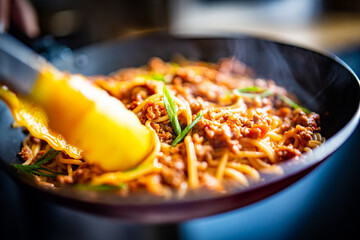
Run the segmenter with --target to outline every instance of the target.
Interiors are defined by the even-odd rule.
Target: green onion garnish
[[[85,190],[102,191],[120,190],[121,190],[126,188],[126,184],[112,185],[106,184],[98,185],[82,184],[78,184],[74,186],[81,190]]]
[[[161,81],[165,82],[165,76],[159,73],[152,73],[154,74],[145,75],[141,75],[140,77],[151,80]]]
[[[50,149],[49,151],[45,153],[42,157],[41,156],[35,164],[36,165],[40,165],[44,164],[48,162],[52,159],[61,152],[59,151],[55,151],[54,149]]]
[[[291,107],[295,109],[299,109],[299,108],[307,114],[309,114],[312,112],[306,108],[301,106],[297,104],[287,97],[285,95],[279,94],[278,97],[287,104]]]
[[[177,144],[182,141],[192,128],[196,125],[203,115],[205,113],[202,111],[200,111],[197,116],[191,124],[189,125],[176,137],[171,146],[173,147]]]
[[[170,94],[167,89],[165,85],[163,87],[163,99],[166,110],[167,113],[171,124],[177,136],[181,133],[181,127],[178,120],[176,108]]]
[[[250,87],[246,87],[239,89],[237,89],[233,91],[235,95],[242,96],[250,98],[261,97],[261,98],[269,96],[274,94],[273,90],[266,89],[256,86],[248,86]],[[278,94],[279,99],[283,101],[291,107],[295,109],[301,109],[307,114],[312,113],[308,109],[297,104],[290,99],[284,95],[280,94]]]
[[[239,89],[234,90],[241,93],[258,92],[262,92],[266,90],[257,86],[247,86],[249,87],[246,87]]]
[[[176,68],[181,66],[179,64],[174,62],[170,62],[170,65],[175,68]]]
[[[151,75],[152,79],[159,81],[161,81],[165,82],[165,78],[164,75],[157,73],[153,73],[155,74]]]
[[[25,173],[26,174],[32,174],[42,176],[55,178],[57,175],[58,174],[45,173],[37,171],[39,169],[44,170],[50,172],[48,169],[44,168],[39,168],[38,166],[34,165],[28,165],[16,164],[11,165],[16,168],[18,170]]]
[[[26,174],[32,174],[42,176],[55,178],[58,174],[62,174],[61,173],[51,170],[41,166],[39,166],[48,162],[54,158],[61,151],[56,151],[53,149],[51,149],[47,152],[41,157],[39,159],[36,163],[32,165],[15,164],[11,165],[17,169],[17,170],[21,171]],[[47,172],[49,173],[46,173],[38,171],[38,170],[42,170]]]
[[[203,111],[200,111],[194,121],[183,130],[181,130],[181,127],[179,123],[175,106],[170,94],[167,89],[165,85],[164,84],[163,91],[163,98],[165,107],[171,124],[177,136],[173,142],[171,146],[173,147],[184,139],[184,138],[197,123],[201,118],[204,114]]]
[[[257,86],[248,86],[250,87],[245,87],[240,89],[236,89],[233,91],[235,95],[250,98],[260,97],[263,98],[274,94],[274,92],[272,90],[261,88]]]

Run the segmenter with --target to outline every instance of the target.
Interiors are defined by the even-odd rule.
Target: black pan
[[[304,106],[321,114],[322,134],[327,138],[327,142],[300,160],[290,160],[282,164],[284,175],[278,176],[266,177],[264,182],[252,186],[246,189],[238,189],[224,195],[200,191],[196,194],[192,194],[184,199],[172,199],[168,200],[151,196],[143,193],[124,198],[110,192],[94,192],[80,191],[72,187],[67,187],[56,190],[48,190],[38,186],[28,178],[20,177],[10,165],[19,162],[17,155],[20,149],[21,143],[25,136],[21,129],[11,129],[13,118],[4,103],[0,102],[0,163],[2,168],[20,185],[59,204],[72,208],[106,216],[111,216],[126,220],[157,223],[174,222],[216,214],[248,205],[267,197],[287,187],[308,173],[321,163],[342,145],[354,130],[358,123],[360,114],[359,105],[360,96],[359,81],[351,69],[336,57],[328,53],[323,54],[306,49],[266,40],[245,36],[240,36],[221,38],[197,38],[189,39],[171,36],[165,33],[153,33],[119,41],[91,46],[75,51],[73,55],[57,59],[53,62],[59,69],[87,75],[108,74],[120,68],[145,65],[151,57],[157,56],[169,61],[174,53],[180,53],[190,59],[216,62],[222,57],[234,56],[254,69],[259,77],[275,80],[279,85],[283,86],[298,97]]]

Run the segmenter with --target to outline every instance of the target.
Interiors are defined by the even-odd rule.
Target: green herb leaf
[[[30,167],[25,167],[30,165],[15,164],[12,164],[12,166],[18,170],[22,171],[23,172],[30,173],[33,169]]]
[[[299,105],[294,102],[289,98],[284,95],[280,94],[279,93],[278,97],[287,104],[291,107],[295,109],[299,109],[299,108],[307,114],[309,114],[312,112],[306,108]]]
[[[158,81],[162,81],[165,82],[165,78],[164,75],[158,73],[154,73],[151,77],[153,77],[151,78]]]
[[[15,164],[11,165],[16,168],[18,170],[24,172],[22,173],[37,175],[42,176],[55,178],[58,174],[62,174],[61,173],[51,170],[41,166],[39,166],[48,162],[56,156],[61,151],[56,151],[53,149],[51,149],[47,152],[41,157],[39,159],[36,163],[32,165]],[[46,173],[38,171],[38,170],[42,170],[48,172],[50,173]]]
[[[24,165],[20,164],[12,164],[12,166],[18,170],[20,172],[21,172],[29,177],[33,177],[33,174],[31,169],[27,168],[23,168]]]
[[[45,168],[34,165],[27,165],[17,164],[13,164],[14,167],[18,170],[26,174],[32,174],[42,176],[55,178],[56,177],[58,173]],[[40,170],[39,169],[50,172],[57,173],[55,174],[44,173],[36,170]]]
[[[197,116],[191,124],[189,125],[176,137],[171,146],[173,147],[177,144],[182,141],[189,132],[198,122],[202,117],[204,113],[203,111],[200,111]]]
[[[55,174],[60,174],[61,176],[62,173],[55,171],[54,171],[50,169],[44,168],[46,167],[39,166],[38,169],[49,172]]]
[[[37,175],[46,177],[55,178],[56,178],[57,174],[50,174],[41,172],[34,170],[32,170],[31,173]]]
[[[41,165],[46,163],[53,159],[54,157],[60,153],[60,151],[56,151],[53,149],[51,149],[41,157],[34,165]]]
[[[176,135],[179,135],[181,132],[181,128],[178,120],[176,108],[170,94],[167,89],[165,85],[163,87],[163,99],[166,110],[167,113],[171,124],[174,130]]]
[[[242,93],[259,92],[262,92],[266,90],[266,89],[258,87],[259,86],[247,86],[249,87],[245,87],[240,89],[236,89],[235,91]]]
[[[159,73],[152,73],[154,74],[145,75],[141,75],[140,77],[151,80],[161,81],[165,82],[165,76]]]
[[[181,67],[180,66],[178,63],[172,62],[171,61],[170,65],[175,68]]]
[[[268,90],[265,91],[259,94],[258,95],[262,98],[273,95],[275,93],[273,91],[268,89]]]
[[[99,185],[82,184],[78,184],[74,186],[81,190],[85,190],[102,191],[120,190],[121,190],[126,188],[126,184],[112,185],[105,184]]]
[[[224,97],[225,99],[229,99],[231,96],[232,91],[227,90],[226,92],[225,90]]]
[[[235,95],[250,98],[260,97],[263,98],[274,94],[274,92],[272,90],[261,88],[257,86],[248,86],[250,87],[245,87],[240,89],[236,89],[233,91]]]
[[[39,164],[38,163],[43,161],[45,159],[52,153],[55,151],[55,150],[51,148],[50,150],[46,152],[43,156],[40,157],[36,163],[38,166]]]
[[[29,165],[17,164],[13,164],[14,167],[18,169],[23,169],[31,171],[34,170],[42,170],[47,171],[53,173],[59,174],[58,172],[51,170],[41,166],[35,165]]]

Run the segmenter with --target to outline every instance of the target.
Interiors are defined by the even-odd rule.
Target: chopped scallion
[[[153,80],[165,82],[165,76],[159,73],[152,73],[154,74],[145,75],[141,75],[140,77],[151,80]]]
[[[163,97],[165,108],[169,117],[170,122],[174,130],[177,137],[176,137],[171,146],[173,147],[184,139],[185,137],[201,118],[204,115],[203,111],[200,111],[194,121],[183,130],[181,130],[181,127],[178,120],[177,113],[175,106],[170,94],[167,89],[165,85],[164,84],[163,91]]]
[[[157,73],[153,73],[155,74],[151,75],[152,79],[159,81],[161,81],[165,82],[165,78],[164,75]]]
[[[299,109],[299,108],[307,114],[309,114],[312,112],[306,108],[299,105],[294,102],[289,98],[284,95],[280,94],[279,93],[278,97],[287,104],[291,107],[295,109]]]
[[[273,95],[274,93],[273,91],[269,89],[265,89],[257,86],[248,86],[250,87],[246,87],[239,89],[237,89],[233,91],[235,95],[250,98],[260,97],[262,98]],[[279,94],[278,97],[292,108],[296,109],[300,108],[301,109],[307,114],[311,113],[312,112],[307,109],[297,104],[287,97],[285,95]]]
[[[185,137],[190,131],[198,122],[200,120],[204,113],[203,111],[200,111],[197,116],[191,124],[189,125],[176,137],[171,146],[173,147],[184,139]]]
[[[176,108],[174,103],[169,92],[168,91],[165,85],[163,87],[163,99],[165,107],[167,113],[171,124],[174,130],[176,135],[179,135],[181,132],[181,127],[178,120]]]
[[[265,89],[257,86],[248,86],[250,87],[246,87],[239,89],[235,89],[234,92],[235,95],[250,98],[260,97],[263,98],[274,94],[274,92],[273,91],[269,89]]]
[[[245,87],[240,89],[236,89],[235,91],[242,93],[259,92],[262,92],[266,90],[266,89],[258,87],[259,86],[247,86],[249,87]]]
[[[179,67],[181,66],[177,63],[173,62],[171,62],[170,65],[175,68]]]

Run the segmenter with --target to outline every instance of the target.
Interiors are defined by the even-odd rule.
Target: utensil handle
[[[38,77],[40,69],[46,64],[46,60],[44,58],[37,54],[25,45],[10,35],[5,33],[0,33],[0,83],[4,84],[14,91],[22,94],[26,94],[30,93]]]

